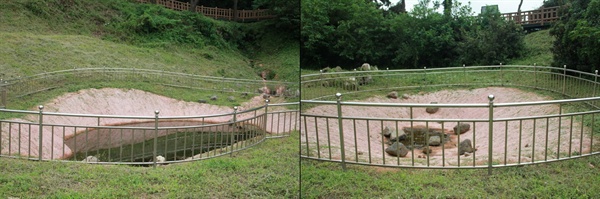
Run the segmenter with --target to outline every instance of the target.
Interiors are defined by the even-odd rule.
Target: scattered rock
[[[398,98],[398,93],[395,91],[393,91],[387,94],[388,99],[389,98],[396,99]]]
[[[363,63],[359,69],[357,70],[366,71],[370,71],[371,69],[371,67],[369,63]]]
[[[392,133],[392,130],[388,127],[387,126],[383,129],[382,134],[383,136],[387,138],[390,138]]]
[[[441,137],[439,136],[432,136],[430,137],[429,138],[429,143],[428,141],[429,146],[437,146],[441,145]]]
[[[160,156],[156,156],[156,158],[155,158],[157,163],[162,163],[166,162],[166,161],[165,157],[158,155]]]
[[[468,153],[463,156],[468,157],[470,156],[470,155]]]
[[[369,75],[365,76],[359,77],[359,85],[366,85],[374,81],[373,80],[373,79],[371,75]]]
[[[269,99],[270,97],[270,95],[266,94],[264,94],[262,95],[263,99]]]
[[[207,103],[207,100],[203,99],[201,99],[197,101],[199,102],[197,103]]]
[[[424,148],[422,152],[424,153],[422,154],[431,154],[432,150],[431,148],[427,147],[425,148]]]
[[[93,156],[88,156],[81,162],[99,162],[99,159],[97,157]]]
[[[243,97],[247,97],[249,94],[250,93],[244,92],[240,95]]]
[[[462,141],[461,141],[459,145],[458,151],[459,155],[462,155],[466,153],[473,153],[471,152],[475,151],[472,146],[471,141],[470,139],[466,139]]]
[[[365,153],[361,151],[360,151],[356,153],[359,155],[363,155]]]
[[[470,124],[466,123],[459,123],[452,129],[454,129],[454,133],[458,135],[458,134],[462,134],[470,130]]]
[[[228,101],[232,102],[236,100],[235,99],[233,96],[229,96],[228,99]]]
[[[392,144],[392,145],[385,149],[386,153],[387,153],[390,155],[400,157],[405,157],[409,151],[404,144],[403,144],[399,142],[396,142]]]
[[[214,101],[218,99],[219,98],[215,95],[214,95],[210,97],[210,100]]]
[[[427,107],[426,110],[427,113],[431,114],[435,113],[439,111],[439,107]],[[431,102],[431,104],[439,104],[436,102]]]
[[[408,94],[404,94],[400,97],[402,97],[402,99],[409,99],[409,95]]]
[[[390,139],[390,142],[398,142],[407,140],[407,135],[403,133],[398,136]]]
[[[527,144],[526,143],[525,148],[529,147],[529,144]]]

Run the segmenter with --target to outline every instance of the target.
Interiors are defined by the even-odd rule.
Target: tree
[[[563,18],[554,25],[550,32],[556,39],[553,46],[553,51],[554,59],[553,66],[557,66],[567,65],[568,68],[589,72],[593,72],[599,69],[600,65],[600,48],[597,47],[600,46],[600,0],[575,0],[570,3],[569,11],[561,17]]]
[[[443,4],[444,8],[444,16],[449,18],[450,16],[451,18],[452,8],[452,0],[444,0]]]
[[[518,9],[517,15],[518,17],[517,22],[519,22],[520,24],[521,20],[521,7],[523,3],[523,0],[521,0],[519,4]]]

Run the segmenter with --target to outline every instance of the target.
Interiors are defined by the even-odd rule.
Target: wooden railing
[[[250,10],[237,10],[237,20],[234,16],[234,9],[226,9],[214,7],[206,7],[199,5],[201,6],[196,6],[196,12],[201,13],[205,16],[210,17],[217,19],[233,20],[244,21],[252,21],[266,19],[274,18],[275,16],[271,14],[269,10],[264,9]],[[161,5],[167,8],[180,11],[190,10],[190,3],[185,2],[181,2],[173,0],[156,0],[156,4]],[[143,3],[149,3],[151,0],[137,0],[138,2]]]
[[[507,19],[514,21],[519,24],[524,25],[538,25],[542,26],[547,25],[559,20],[558,9],[559,11],[560,5],[555,7],[542,8],[536,10],[522,11],[520,15],[516,12],[508,13],[503,13],[502,16]]]

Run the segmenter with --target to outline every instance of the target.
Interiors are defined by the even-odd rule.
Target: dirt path
[[[233,112],[233,108],[192,102],[186,102],[134,89],[123,89],[106,88],[102,89],[88,89],[65,94],[45,104],[44,112],[109,115],[154,117],[154,110],[160,110],[160,117],[181,116],[215,115]],[[72,137],[77,133],[87,130],[86,126],[92,127],[99,126],[111,126],[129,124],[140,126],[149,122],[153,124],[153,120],[122,118],[102,118],[44,115],[44,124],[54,124],[58,126],[44,125],[43,130],[43,158],[56,159],[72,155],[71,149],[64,143],[65,139]],[[25,156],[30,155],[34,157],[38,156],[39,129],[37,125],[9,125],[5,122],[1,127],[2,154],[20,154]],[[270,134],[279,134],[289,132],[290,128],[283,128],[284,125],[297,121],[295,114],[280,114],[267,119],[267,126],[272,128],[266,128]],[[232,117],[232,115],[207,118],[203,120],[199,119],[187,119],[181,124],[190,125],[197,125],[202,122],[211,123],[221,123],[228,122]],[[239,106],[239,111],[247,110],[264,104],[264,98],[257,96]],[[21,119],[9,119],[13,121],[21,121],[27,123],[31,122],[35,123],[39,122],[37,114],[27,116]],[[258,114],[263,114],[264,110],[238,115],[238,120],[244,120]],[[273,107],[268,112],[288,110],[283,107]],[[274,98],[272,103],[279,103],[283,99]],[[180,124],[176,122],[170,122],[166,125]],[[9,136],[11,141],[10,147],[8,144]],[[80,126],[76,127],[61,127],[63,126]],[[276,116],[285,118],[280,119]]]
[[[478,165],[487,163],[488,154],[489,122],[470,122],[472,129],[458,137],[451,129],[458,123],[454,122],[402,122],[384,121],[383,125],[379,120],[343,120],[344,142],[347,160],[354,161],[371,162],[381,164],[406,165],[412,164],[413,156],[417,165],[429,165],[434,166],[453,165],[464,164],[470,165],[474,163]],[[590,140],[586,135],[590,130],[582,127],[580,118],[572,120],[568,117],[563,117],[559,124],[558,118],[548,119],[529,120],[502,122],[495,122],[493,126],[493,161],[500,164],[522,162],[543,160],[547,154],[548,159],[555,158],[557,150],[563,158],[570,148],[571,154],[579,154],[581,145],[583,153],[590,152]],[[495,103],[537,101],[551,99],[513,88],[505,88],[491,87],[471,90],[449,90],[424,94],[413,95],[406,99],[389,99],[382,96],[374,97],[362,101],[389,103],[424,103],[437,102],[444,104],[488,103],[487,95],[491,94],[495,95]],[[392,157],[383,151],[387,148],[386,139],[381,134],[384,127],[388,126],[394,129],[399,129],[412,126],[427,126],[431,128],[444,128],[450,136],[450,142],[443,147],[432,147],[433,151],[428,158],[422,151],[416,149],[404,158]],[[320,157],[340,159],[340,141],[337,119],[320,119],[308,118],[305,126],[308,131],[302,130],[302,144],[308,143],[312,153],[316,153],[316,146],[318,141]],[[488,108],[442,108],[436,113],[432,114],[426,113],[425,108],[413,108],[413,117],[419,119],[448,119],[487,120],[489,116]],[[371,107],[359,106],[344,106],[342,111],[344,117],[403,118],[410,118],[410,108]],[[559,107],[555,105],[543,105],[532,107],[516,107],[496,108],[494,112],[494,118],[505,118],[555,114],[559,113]],[[459,156],[457,146],[459,141],[470,139],[478,150],[474,153]],[[337,110],[335,106],[317,106],[305,112],[311,114],[337,116]],[[546,142],[549,149],[546,155]],[[579,135],[584,134],[583,138]]]

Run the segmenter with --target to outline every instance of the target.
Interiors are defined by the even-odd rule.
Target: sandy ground
[[[458,122],[425,122],[429,119],[440,119],[487,120],[489,116],[488,108],[441,108],[437,113],[431,114],[425,112],[425,107],[413,108],[413,118],[426,120],[422,122],[401,122],[359,119],[343,121],[345,157],[349,161],[370,162],[378,164],[405,165],[411,165],[414,157],[414,164],[435,166],[452,165],[464,165],[478,165],[487,164],[489,144],[489,122],[470,122],[471,130],[458,136],[454,135],[453,128]],[[539,161],[545,158],[552,159],[557,157],[557,150],[562,158],[567,155],[570,149],[571,154],[585,153],[590,151],[590,138],[586,136],[590,130],[582,127],[580,118],[572,120],[568,117],[563,117],[559,125],[558,118],[544,119],[529,120],[502,122],[494,122],[492,143],[493,162],[498,164],[524,162]],[[423,94],[413,95],[406,99],[389,99],[382,96],[373,97],[363,101],[387,103],[425,103],[436,102],[444,104],[488,103],[487,95],[491,94],[495,95],[494,103],[518,102],[552,100],[533,93],[513,88],[492,87],[470,90],[450,90]],[[433,151],[429,156],[416,149],[403,158],[391,156],[384,152],[387,139],[380,135],[385,125],[395,129],[412,126],[428,126],[432,128],[444,128],[450,136],[450,141],[442,147],[432,147]],[[340,159],[340,140],[338,123],[336,118],[324,119],[316,119],[312,117],[308,117],[305,125],[303,118],[302,123],[301,141],[303,153],[306,153],[306,143],[313,157]],[[410,118],[410,108],[373,107],[357,106],[343,106],[343,117],[396,118]],[[538,106],[496,108],[494,112],[494,118],[506,118],[558,114],[559,110],[559,105],[542,105]],[[337,116],[337,108],[333,106],[319,106],[307,110],[305,114]],[[470,139],[477,151],[459,156],[457,146],[459,141]]]
[[[154,117],[154,110],[160,110],[159,117],[212,115],[224,114],[233,112],[233,107],[224,107],[207,104],[181,101],[135,89],[121,89],[106,88],[102,89],[88,89],[63,95],[45,104],[44,112],[48,113],[55,112],[64,113],[133,116]],[[42,142],[44,159],[57,159],[72,156],[69,139],[85,131],[96,131],[95,126],[101,126],[154,127],[154,119],[108,118],[69,116],[54,116],[49,114],[44,116],[43,121],[44,125]],[[25,156],[30,155],[38,158],[39,135],[38,114],[10,120],[24,122],[20,125],[3,122],[1,126],[0,144],[2,144],[2,154],[20,154]],[[271,107],[268,112],[283,112],[267,119],[267,131],[271,134],[282,134],[290,131],[289,124],[297,124],[296,114],[284,112],[288,110],[283,107]],[[184,125],[189,126],[199,125],[203,123],[225,123],[232,119],[231,115],[200,118],[191,118],[179,120],[170,120],[159,123],[161,127],[168,127]],[[78,145],[79,149],[92,149],[114,147],[116,138],[110,134],[100,133],[101,137],[91,137],[87,140],[97,140],[87,146]],[[239,106],[238,113],[264,104],[264,100],[261,96],[257,96]],[[260,121],[247,119],[264,113],[264,109],[237,115],[237,121],[254,124]],[[138,136],[124,141],[123,143],[143,141],[144,137]],[[271,103],[277,103],[283,99],[273,98]],[[223,131],[223,128],[210,128],[207,130]],[[160,131],[158,135],[167,135],[169,131]],[[9,137],[11,141],[10,147],[8,143]],[[118,132],[119,137],[122,132]]]

